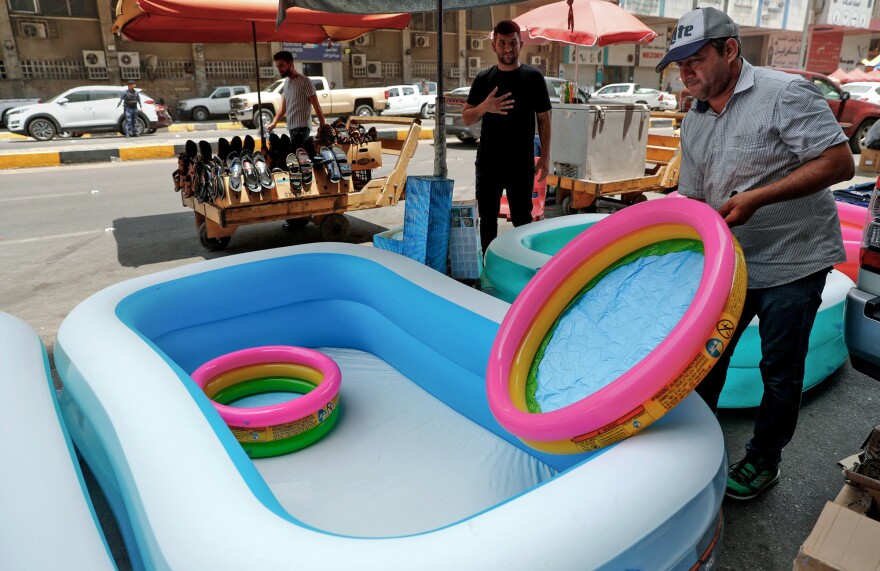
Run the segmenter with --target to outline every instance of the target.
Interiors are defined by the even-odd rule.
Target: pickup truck
[[[196,121],[203,121],[208,119],[212,115],[217,115],[226,116],[230,111],[230,97],[247,93],[251,91],[249,86],[242,86],[227,86],[217,87],[208,97],[186,99],[178,101],[176,108],[179,119],[191,118]]]
[[[390,86],[385,88],[385,96],[388,102],[382,115],[408,115],[419,116],[424,119],[428,119],[432,113],[436,102],[436,82],[434,86],[433,94],[429,91],[431,86],[427,86],[429,90],[428,94],[422,94],[419,84]]]
[[[315,87],[319,103],[326,118],[332,115],[349,115],[368,116],[375,115],[385,109],[386,105],[385,87],[379,87],[330,89],[329,83],[325,77],[309,77]],[[255,127],[255,110],[258,106],[257,93],[252,92],[230,98],[230,106],[229,119],[240,123],[247,128]],[[284,79],[278,79],[260,92],[262,107],[257,114],[264,125],[270,123],[281,104]]]
[[[18,107],[42,103],[42,99],[36,98],[16,98],[12,99],[0,99],[0,126],[6,126],[6,115],[8,110]]]
[[[617,83],[607,85],[601,88],[592,95],[595,97],[605,99],[612,99],[619,103],[644,104],[653,110],[675,110],[678,106],[676,95],[649,88],[642,88],[639,84],[633,83]]]

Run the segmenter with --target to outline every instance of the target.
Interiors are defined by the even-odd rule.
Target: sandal
[[[225,138],[220,138],[218,141],[217,155],[224,163],[227,156],[231,150],[231,145],[229,141]]]
[[[253,159],[249,151],[245,150],[242,150],[241,157],[242,171],[245,185],[249,191],[256,193],[262,192],[257,172],[254,165]]]
[[[242,165],[239,157],[237,153],[232,150],[227,156],[227,165],[229,172],[229,185],[232,190],[237,193],[240,193],[242,184]]]
[[[253,153],[255,149],[255,139],[250,135],[246,135],[243,141],[242,148],[252,153]]]
[[[286,162],[290,176],[290,182],[291,186],[294,191],[301,191],[303,179],[301,170],[295,154],[291,153],[286,156]]]
[[[313,177],[313,167],[308,154],[304,149],[300,148],[296,150],[296,158],[299,165],[302,176],[302,184],[307,187],[311,184]]]
[[[215,156],[212,161],[213,165],[214,191],[213,201],[216,203],[219,200],[225,197],[226,191],[226,186],[223,180],[224,168],[223,162],[219,156]]]
[[[367,132],[364,138],[364,142],[378,142],[378,135],[377,131],[375,127],[371,127]]]
[[[365,128],[355,119],[351,119],[349,122],[349,131],[352,142],[359,144],[367,142],[366,139],[367,132]]]
[[[325,146],[321,148],[320,153],[325,162],[324,166],[331,183],[337,183],[341,180],[340,171],[335,159],[333,151]]]
[[[261,152],[256,150],[252,155],[252,158],[260,186],[266,189],[274,188],[275,184],[274,179]]]
[[[339,170],[339,174],[343,180],[349,180],[351,176],[351,168],[346,155],[339,146],[333,145],[330,148]]]
[[[241,137],[236,135],[231,141],[231,150],[240,156],[243,148],[243,143]]]
[[[316,133],[315,140],[316,144],[323,147],[334,143],[336,135],[334,128],[328,124],[324,124],[319,126]]]
[[[351,141],[349,131],[345,123],[342,119],[338,119],[333,126],[335,133],[335,143],[342,144],[349,144]]]

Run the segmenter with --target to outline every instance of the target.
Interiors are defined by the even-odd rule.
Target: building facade
[[[374,31],[353,41],[335,45],[258,44],[256,61],[252,44],[151,43],[131,41],[111,34],[116,0],[7,0],[0,2],[0,98],[27,97],[48,98],[68,88],[85,84],[124,84],[128,78],[173,109],[178,99],[207,95],[215,86],[236,84],[265,85],[277,76],[270,55],[282,48],[292,49],[300,72],[324,76],[338,87],[378,86],[437,79],[442,74],[445,89],[468,85],[478,72],[496,63],[488,35],[494,22],[513,17],[542,1],[444,13],[442,65],[438,65],[438,25],[436,13],[415,14],[406,31]],[[672,27],[680,15],[696,6],[713,6],[726,11],[741,25],[744,55],[752,64],[807,69],[828,74],[839,67],[848,71],[880,53],[880,16],[873,0],[619,0],[622,6],[657,32],[657,39],[647,46],[625,45],[591,48],[553,44],[524,46],[521,59],[551,76],[564,77],[593,88],[609,83],[634,81],[644,86],[679,91],[678,77],[655,74],[654,67],[666,50]]]

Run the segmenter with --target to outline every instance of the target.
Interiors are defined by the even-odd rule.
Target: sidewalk
[[[93,142],[88,134],[77,140],[87,142],[73,149],[68,146],[44,147],[28,149],[0,150],[0,169],[28,168],[74,164],[174,158],[184,150],[186,139],[176,142],[153,142],[149,136],[141,138],[126,138],[121,135],[106,137],[95,137]],[[246,129],[237,123],[227,122],[206,123],[176,123],[167,128],[170,133],[194,133],[203,131],[230,130],[240,130],[254,135],[254,129]],[[378,131],[381,139],[404,140],[408,129],[389,126]],[[25,136],[7,132],[1,132],[0,140],[28,140]],[[434,129],[430,127],[423,127],[419,139],[433,139]]]

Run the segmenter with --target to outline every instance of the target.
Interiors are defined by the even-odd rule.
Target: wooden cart
[[[288,172],[274,173],[275,188],[253,194],[243,187],[240,193],[232,191],[225,176],[226,194],[212,203],[198,201],[195,196],[182,197],[182,204],[194,211],[199,240],[204,247],[212,251],[225,249],[239,225],[281,220],[305,226],[310,220],[319,225],[324,239],[342,241],[349,233],[349,222],[342,213],[397,204],[404,197],[407,166],[417,147],[421,128],[420,120],[390,117],[358,117],[358,122],[365,126],[387,124],[406,127],[408,132],[403,140],[387,139],[360,145],[339,145],[347,155],[352,171],[352,179],[331,183],[323,167],[315,167],[312,184],[296,192],[290,187]],[[394,166],[387,176],[371,178],[372,171],[382,166],[382,155],[397,156]]]
[[[643,193],[651,191],[664,192],[674,190],[678,184],[680,161],[679,137],[648,134],[645,176],[631,179],[602,182],[570,178],[556,175],[548,175],[547,180],[548,185],[557,187],[557,201],[563,214],[571,214],[580,210],[592,208],[600,197],[618,195],[621,203],[625,205],[638,203],[647,200]]]

